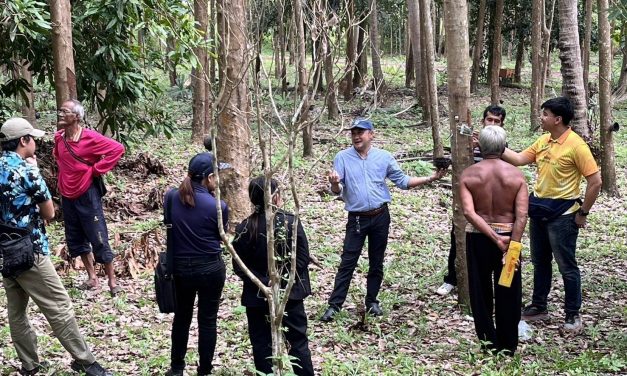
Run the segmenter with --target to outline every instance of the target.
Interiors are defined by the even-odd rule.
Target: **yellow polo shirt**
[[[580,185],[583,177],[589,176],[599,171],[598,167],[588,146],[583,139],[569,128],[556,140],[551,139],[548,133],[541,136],[528,148],[522,152],[535,160],[538,168],[537,179],[534,189],[534,195],[541,198],[564,199],[574,199],[580,197]]]

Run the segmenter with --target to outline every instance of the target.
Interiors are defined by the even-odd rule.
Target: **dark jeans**
[[[287,329],[284,333],[285,337],[289,344],[289,355],[295,358],[293,369],[294,373],[299,376],[313,376],[314,372],[311,357],[311,353],[308,346],[307,327],[307,318],[302,300],[289,300],[285,309],[286,314],[282,321],[283,327]],[[272,362],[271,333],[269,319],[269,309],[267,305],[257,307],[247,307],[246,311],[248,322],[248,329],[253,352],[255,367],[257,371],[266,374],[272,373]]]
[[[581,282],[580,273],[575,256],[576,246],[579,229],[575,222],[575,213],[564,215],[550,221],[530,219],[530,237],[531,259],[534,266],[534,283],[532,303],[546,309],[548,295],[551,287],[552,273],[552,259],[554,256],[563,279],[565,296],[565,303],[564,308],[566,313],[578,314],[581,307]]]
[[[173,321],[171,337],[172,344],[171,353],[171,369],[176,370],[183,370],[185,366],[185,355],[187,350],[189,331],[192,319],[196,295],[198,295],[198,314],[197,318],[199,331],[198,342],[199,363],[198,374],[209,374],[212,370],[212,360],[214,356],[217,336],[216,322],[220,300],[226,277],[225,264],[219,255],[210,261],[205,258],[189,259],[182,260],[176,259],[174,265],[174,271],[177,305]]]
[[[521,303],[522,295],[520,267],[515,273],[510,288],[497,285],[503,266],[502,262],[503,252],[486,235],[478,233],[467,233],[466,237],[467,245],[467,255],[470,301],[476,332],[480,340],[490,342],[483,347],[499,351],[506,350],[513,354],[517,348],[518,340],[518,325],[521,315]]]
[[[95,261],[99,263],[109,263],[113,261],[114,254],[113,254],[108,241],[108,233],[102,206],[101,196],[96,187],[92,184],[87,191],[75,199],[70,199],[66,197],[62,197],[62,204],[64,224],[67,247],[71,257],[76,257],[93,251]]]
[[[450,234],[450,247],[449,251],[447,269],[447,273],[444,277],[444,282],[456,286],[457,284],[457,279],[455,262],[456,258],[456,239],[454,229],[453,227]]]
[[[387,207],[380,214],[371,217],[349,214],[347,223],[342,256],[340,265],[335,279],[334,288],[329,300],[329,305],[337,309],[341,308],[346,298],[353,273],[357,265],[366,237],[368,238],[368,246],[369,268],[367,278],[367,293],[365,299],[365,304],[378,303],[377,296],[379,292],[383,278],[383,264],[385,251],[387,246],[390,222],[390,216]]]

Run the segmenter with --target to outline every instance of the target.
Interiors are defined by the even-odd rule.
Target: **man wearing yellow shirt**
[[[551,287],[552,269],[551,260],[555,258],[564,283],[565,301],[564,308],[566,317],[563,329],[575,332],[581,330],[582,324],[579,312],[581,305],[581,278],[575,255],[576,245],[579,229],[585,227],[587,216],[599,193],[601,186],[601,179],[599,169],[585,141],[569,128],[569,124],[574,115],[573,105],[567,97],[557,97],[542,103],[541,125],[544,131],[549,132],[540,137],[531,146],[519,153],[506,149],[502,156],[503,160],[517,166],[536,163],[538,171],[534,192],[529,198],[530,236],[531,259],[534,266],[534,283],[532,303],[523,309],[522,318],[526,320],[539,320],[548,318],[547,299]],[[587,185],[583,201],[579,200],[582,177],[586,179]]]

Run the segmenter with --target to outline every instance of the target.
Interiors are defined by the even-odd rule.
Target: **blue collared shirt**
[[[353,146],[339,152],[334,159],[334,168],[339,175],[342,189],[340,194],[344,201],[346,210],[352,212],[358,212],[376,209],[391,201],[391,195],[385,180],[390,179],[398,188],[407,189],[410,177],[403,172],[390,152],[371,146],[366,158],[362,158]]]

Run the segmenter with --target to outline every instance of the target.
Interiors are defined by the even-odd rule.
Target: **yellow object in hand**
[[[505,262],[499,279],[498,284],[505,287],[510,287],[517,267],[517,263],[519,259],[522,248],[522,244],[519,242],[511,240],[505,258]]]

